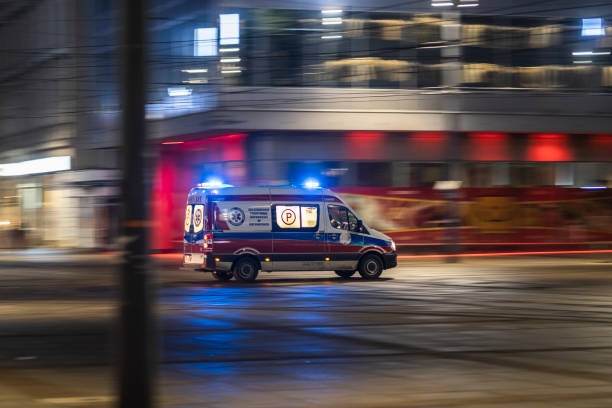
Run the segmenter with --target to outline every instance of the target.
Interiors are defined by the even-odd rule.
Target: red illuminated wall
[[[357,131],[338,134],[335,143],[342,140],[343,148],[338,152],[339,160],[394,160],[417,161],[448,161],[451,155],[461,160],[486,162],[493,161],[529,161],[536,162],[593,161],[608,162],[612,156],[612,135],[593,135],[541,134],[518,135],[496,132],[474,132],[461,135],[461,152],[450,152],[451,134],[444,132],[420,132],[390,133],[370,131]],[[247,156],[246,145],[247,135],[237,133],[211,137],[204,135],[186,135],[183,140],[175,140],[173,145],[160,145],[160,154],[155,169],[151,211],[153,226],[151,245],[153,249],[160,250],[174,249],[181,246],[182,238],[184,209],[187,193],[191,187],[204,180],[199,180],[204,164],[224,162],[223,168],[225,180],[233,184],[243,184],[239,180],[246,181],[250,179],[245,161],[252,158]],[[292,136],[286,137],[294,137],[296,149],[308,141]],[[329,148],[322,143],[321,149]]]
[[[346,134],[346,145],[347,159],[358,160],[363,160],[380,159],[385,157],[385,150],[386,134],[381,132],[350,132]]]
[[[467,139],[467,159],[474,161],[510,161],[511,159],[509,140],[508,134],[502,133],[469,133]]]
[[[155,170],[155,175],[153,188],[151,216],[152,220],[151,243],[151,248],[158,250],[166,250],[175,249],[178,241],[182,241],[182,230],[184,209],[188,191],[198,182],[196,173],[192,167],[183,165],[181,154],[165,152],[161,154]]]
[[[573,160],[573,151],[569,142],[569,136],[565,134],[529,134],[526,150],[526,161],[569,161]]]
[[[590,135],[588,142],[588,151],[589,159],[593,161],[608,161],[612,160],[612,135]]]
[[[150,245],[153,250],[173,250],[181,247],[183,236],[183,219],[188,191],[200,182],[206,181],[199,179],[203,165],[207,162],[217,162],[242,161],[246,159],[245,146],[246,134],[231,134],[192,141],[175,141],[170,144],[160,144],[159,149],[159,156],[155,165],[151,209],[152,228]]]
[[[415,158],[415,160],[444,160],[447,156],[447,152],[448,134],[441,132],[416,132],[409,134],[407,138],[408,150],[411,156]]]

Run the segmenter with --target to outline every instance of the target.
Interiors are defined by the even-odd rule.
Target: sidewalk
[[[23,250],[4,250],[0,251],[0,267],[50,267],[54,266],[71,267],[106,267],[119,263],[119,252],[96,252],[84,250],[57,249],[49,248],[31,248]]]

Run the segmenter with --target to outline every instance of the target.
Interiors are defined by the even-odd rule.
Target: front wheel
[[[367,279],[377,279],[381,274],[383,270],[383,266],[381,261],[379,257],[373,254],[369,254],[364,256],[361,261],[359,265],[358,271],[362,278]]]
[[[357,271],[353,270],[336,270],[335,273],[340,277],[345,279],[349,278],[354,275],[354,273]]]
[[[221,281],[226,281],[230,280],[233,276],[233,274],[229,271],[214,271],[213,273],[213,277],[218,280]]]
[[[251,282],[255,280],[258,274],[258,266],[256,262],[251,258],[247,257],[238,260],[235,264],[232,270],[235,278],[240,281],[247,282]]]

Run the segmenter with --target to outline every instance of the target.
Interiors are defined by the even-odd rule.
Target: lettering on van
[[[270,209],[266,207],[252,207],[247,209],[249,216],[249,226],[270,226]]]

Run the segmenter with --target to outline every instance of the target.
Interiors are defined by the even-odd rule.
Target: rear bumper
[[[231,271],[232,262],[228,256],[221,257],[221,259],[212,255],[210,252],[206,254],[184,254],[184,258],[183,267],[196,270],[212,272],[217,271]]]
[[[390,252],[392,253],[387,253],[383,254],[383,259],[384,269],[388,269],[393,268],[397,266],[397,256],[396,252]]]

